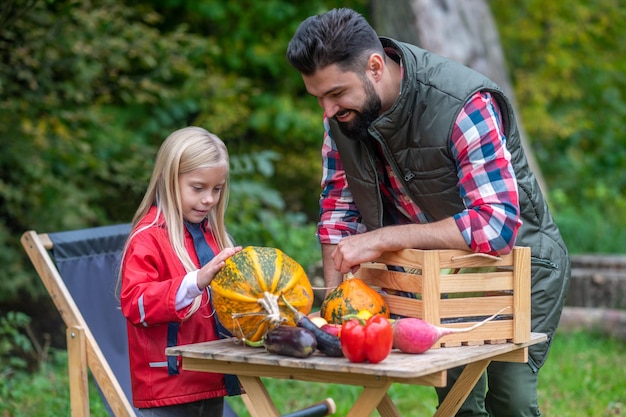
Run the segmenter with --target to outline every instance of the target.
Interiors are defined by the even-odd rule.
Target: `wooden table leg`
[[[391,400],[388,394],[385,394],[381,400],[377,407],[379,414],[383,417],[402,417],[394,403]]]
[[[374,387],[365,387],[351,408],[346,417],[363,417],[370,416],[371,414],[381,402],[386,395],[387,390],[391,386],[392,382],[388,382],[380,386]],[[382,417],[396,417],[400,415],[393,416],[395,414],[386,414]]]
[[[244,399],[244,403],[249,412],[252,417],[280,417],[280,414],[275,406],[260,377],[247,376],[239,375],[238,378],[247,395],[247,399]]]
[[[465,366],[463,371],[434,415],[434,417],[447,417],[455,415],[491,361],[489,358],[481,361],[471,363]]]

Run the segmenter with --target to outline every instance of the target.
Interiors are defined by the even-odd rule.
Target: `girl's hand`
[[[226,259],[227,259],[236,253],[242,250],[242,246],[235,246],[237,247],[226,248],[219,253],[209,262],[198,271],[197,278],[197,284],[199,289],[203,290],[208,287],[215,275],[224,265]]]

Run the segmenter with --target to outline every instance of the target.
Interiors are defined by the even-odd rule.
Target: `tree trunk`
[[[398,40],[414,44],[424,49],[459,62],[482,73],[499,85],[510,100],[514,108],[517,109],[515,95],[509,79],[497,29],[486,0],[371,0],[370,5],[373,25],[381,36],[388,36]],[[529,144],[517,110],[516,115],[522,143],[531,169],[534,173],[541,189],[547,191],[544,181]]]

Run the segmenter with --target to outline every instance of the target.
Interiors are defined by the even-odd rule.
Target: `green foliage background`
[[[320,172],[318,152],[321,114],[306,95],[299,75],[288,66],[284,57],[287,42],[301,20],[328,8],[321,0],[307,2],[297,6],[288,1],[186,1],[182,0],[121,2],[114,0],[88,1],[57,0],[43,1],[26,0],[3,3],[0,27],[0,138],[3,150],[0,159],[0,273],[2,277],[0,300],[38,299],[44,293],[18,242],[24,230],[57,231],[130,221],[146,187],[158,146],[171,131],[190,124],[204,126],[225,140],[233,157],[232,191],[228,225],[239,243],[278,246],[306,266],[320,259],[312,219],[316,214]],[[362,9],[363,1],[344,1],[343,5]]]
[[[319,259],[319,248],[314,236],[320,173],[321,111],[305,91],[300,76],[285,62],[284,53],[289,39],[302,19],[335,6],[353,7],[368,16],[368,1],[208,0],[142,0],[137,2],[53,0],[16,0],[0,5],[0,240],[0,302],[26,303],[46,295],[18,241],[24,230],[57,231],[130,221],[146,186],[158,145],[172,130],[191,124],[204,126],[224,139],[232,155],[232,191],[228,222],[232,234],[241,243],[279,247],[307,267]],[[621,252],[626,242],[626,140],[623,127],[626,117],[626,45],[620,39],[626,31],[626,11],[614,0],[541,2],[537,0],[489,0],[499,28],[524,124],[549,188],[553,211],[572,252]]]
[[[582,0],[573,2],[559,1],[545,2],[538,0],[488,0],[495,16],[517,97],[520,113],[549,189],[553,212],[568,246],[573,253],[590,252],[612,252],[623,253],[626,247],[626,171],[626,45],[621,39],[626,31],[626,9],[617,0]]]

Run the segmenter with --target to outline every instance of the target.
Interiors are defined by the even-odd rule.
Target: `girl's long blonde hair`
[[[127,240],[126,248],[134,236],[148,228],[158,226],[158,222],[162,214],[165,221],[170,243],[188,273],[197,269],[184,245],[184,222],[179,185],[179,176],[200,168],[209,168],[225,164],[229,167],[229,158],[227,148],[221,139],[203,128],[191,126],[175,131],[167,137],[159,149],[150,181],[146,192],[132,220],[132,233]],[[232,247],[233,243],[227,233],[224,219],[229,193],[229,181],[228,177],[216,206],[207,215],[208,223],[221,250],[227,247]],[[157,215],[152,223],[138,230],[134,229],[154,204],[157,208]],[[195,299],[187,317],[194,313],[200,307],[201,295]]]

